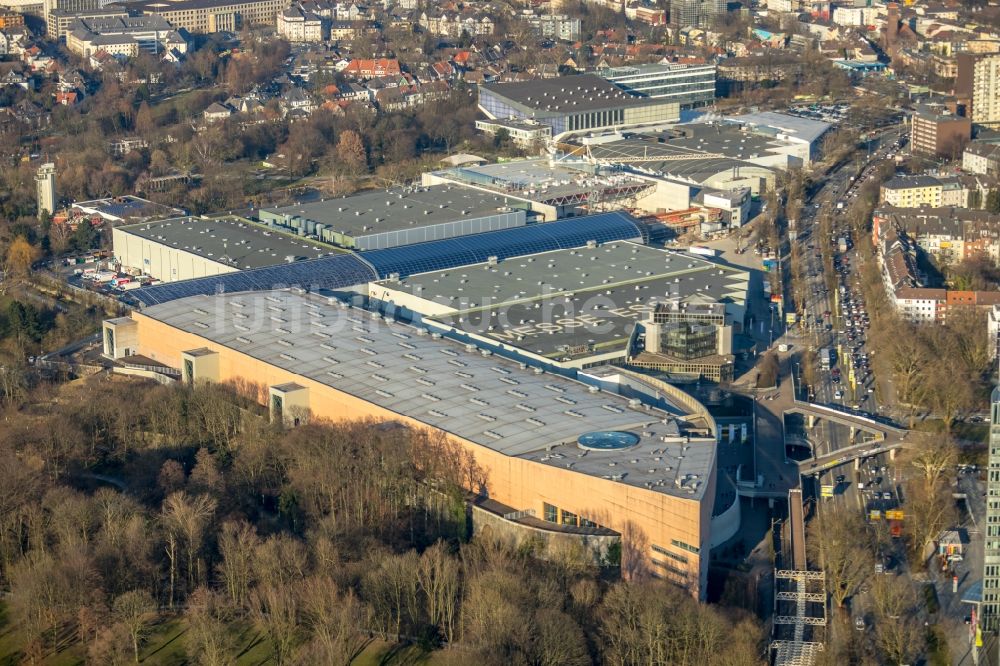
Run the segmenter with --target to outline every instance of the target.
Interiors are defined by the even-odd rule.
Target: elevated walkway
[[[848,427],[878,435],[886,439],[898,438],[905,434],[907,430],[868,417],[841,410],[831,406],[802,402],[796,400],[793,407],[786,409],[785,413],[800,414],[808,418],[823,419]]]
[[[824,651],[823,634],[827,623],[825,577],[824,572],[808,570],[802,489],[790,489],[788,493],[788,518],[782,527],[780,547],[776,550],[774,608],[771,649],[775,666],[810,666],[815,663],[819,652]]]

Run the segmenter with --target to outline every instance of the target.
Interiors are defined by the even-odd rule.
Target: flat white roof
[[[189,297],[144,309],[142,314],[202,338],[207,342],[229,348],[499,452],[694,500],[703,499],[716,454],[714,440],[691,442],[681,435],[676,420],[664,411],[634,405],[618,395],[595,391],[581,382],[523,367],[516,363],[449,340],[433,336],[416,327],[394,322],[323,296],[285,291],[273,291]],[[597,431],[626,431],[635,434],[639,443],[625,450],[589,451],[577,447],[578,436]]]

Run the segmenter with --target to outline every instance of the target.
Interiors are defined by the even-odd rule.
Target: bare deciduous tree
[[[864,534],[866,527],[860,514],[849,509],[838,506],[822,510],[809,525],[807,542],[812,560],[822,568],[825,573],[828,591],[837,607],[843,607],[845,600],[854,594],[861,583],[873,569],[872,556],[859,535]]]
[[[459,588],[459,566],[456,560],[449,555],[442,543],[438,543],[425,550],[421,556],[417,574],[418,581],[425,598],[427,612],[430,622],[437,627],[443,639],[449,643],[453,642],[457,615]]]
[[[124,593],[115,598],[112,608],[113,617],[125,628],[131,642],[135,663],[139,663],[139,647],[146,634],[150,623],[155,617],[156,603],[147,590],[133,590]]]
[[[902,577],[890,576],[878,576],[872,587],[873,608],[875,617],[874,632],[876,643],[887,663],[898,664],[908,663],[909,659],[921,652],[924,640],[922,624],[917,621],[917,599],[910,581]]]
[[[298,610],[299,606],[297,596],[292,588],[265,583],[257,587],[250,595],[251,616],[259,630],[267,636],[271,644],[275,662],[280,665],[286,663],[291,656],[294,648],[300,638]]]
[[[218,594],[204,587],[198,587],[189,597],[185,618],[187,625],[187,638],[185,642],[188,654],[194,661],[202,666],[225,666],[234,662],[236,657],[234,640],[228,626],[232,619],[232,613]]]
[[[311,663],[350,664],[360,653],[369,639],[364,629],[370,623],[370,611],[355,595],[353,591],[341,592],[335,582],[327,576],[314,576],[303,581],[299,587],[302,600],[303,623],[308,627],[311,639],[305,648],[304,660]]]
[[[228,521],[223,523],[219,537],[219,551],[222,558],[218,568],[230,602],[237,607],[243,607],[247,603],[251,586],[255,579],[255,552],[260,544],[260,540],[250,523]]]
[[[203,543],[205,529],[215,511],[216,501],[204,495],[192,497],[182,491],[173,493],[164,500],[162,508],[161,521],[166,532],[167,554],[170,561],[170,596],[169,601],[172,608],[174,600],[177,548],[179,542],[183,544],[186,557],[186,569],[187,589],[192,589],[201,582],[200,561],[200,553]]]

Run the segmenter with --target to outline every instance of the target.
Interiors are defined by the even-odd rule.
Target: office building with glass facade
[[[532,120],[551,127],[554,141],[569,135],[601,130],[621,129],[676,122],[680,119],[680,106],[676,101],[633,95],[594,73],[550,79],[542,79],[524,82],[486,84],[479,86],[479,108],[491,119]]]
[[[633,95],[667,100],[677,102],[682,110],[709,105],[714,101],[716,88],[716,65],[654,64],[646,65],[611,67],[597,70],[597,74]]]
[[[707,301],[704,295],[685,300],[675,299],[658,304],[643,323],[644,334],[641,342],[636,342],[630,349],[628,364],[648,369],[654,369],[680,377],[696,377],[718,382],[732,381],[733,375],[733,359],[732,350],[733,328],[727,320],[725,303]]]

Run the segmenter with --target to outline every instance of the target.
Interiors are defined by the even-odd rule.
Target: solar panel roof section
[[[335,290],[386,278],[394,274],[404,277],[413,274],[484,262],[494,255],[499,259],[582,246],[592,240],[601,243],[623,240],[645,242],[645,233],[639,222],[625,212],[611,212],[400,247],[329,257],[142,288],[129,293],[142,304],[151,305],[189,296],[248,291],[258,291],[291,286],[314,287]]]
[[[345,254],[335,256],[201,278],[142,288],[131,293],[143,305],[153,305],[195,295],[209,295],[221,292],[259,291],[288,286],[314,287],[335,290],[369,282],[378,277],[373,267],[356,255]]]
[[[627,213],[617,211],[608,213],[479,234],[402,247],[365,252],[361,255],[372,265],[383,279],[395,273],[402,277],[418,273],[445,269],[457,266],[484,262],[494,256],[500,259],[582,246],[591,240],[601,243],[622,240],[645,242],[644,233],[639,223]]]

